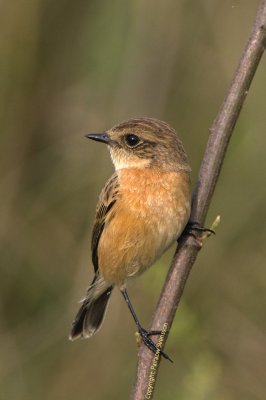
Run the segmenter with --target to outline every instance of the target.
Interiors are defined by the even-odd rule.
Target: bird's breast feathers
[[[183,171],[177,172],[163,172],[155,169],[125,168],[117,171],[118,186],[117,199],[109,214],[106,218],[105,225],[99,244],[98,251],[100,263],[100,268],[106,279],[110,281],[123,281],[125,276],[136,275],[151,265],[181,234],[188,220],[190,212],[190,179],[188,173]]]

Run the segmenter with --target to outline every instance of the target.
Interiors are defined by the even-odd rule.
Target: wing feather
[[[96,210],[96,216],[92,234],[91,248],[92,254],[92,259],[94,267],[95,273],[97,272],[99,267],[98,262],[98,247],[99,241],[105,225],[106,219],[117,200],[119,186],[118,177],[115,172],[109,180],[108,180],[99,197],[99,198]]]

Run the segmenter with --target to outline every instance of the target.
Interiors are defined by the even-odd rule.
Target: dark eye
[[[132,147],[136,146],[139,142],[140,140],[138,136],[134,134],[128,134],[125,136],[125,140],[127,144],[131,147]]]

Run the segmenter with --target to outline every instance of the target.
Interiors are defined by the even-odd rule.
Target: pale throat
[[[116,170],[127,168],[146,168],[150,166],[151,161],[148,159],[143,159],[133,155],[128,155],[123,152],[115,150],[111,149],[110,147],[110,152],[112,161]]]

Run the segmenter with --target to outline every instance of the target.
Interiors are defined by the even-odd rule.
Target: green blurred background
[[[90,259],[90,237],[98,193],[113,170],[106,147],[83,139],[84,133],[101,131],[129,117],[151,116],[166,120],[178,130],[189,156],[195,182],[208,136],[208,130],[218,111],[250,31],[258,1],[182,0],[135,0],[131,1],[61,0],[3,0],[0,5],[0,101],[1,123],[0,186],[1,194],[0,347],[0,400],[128,399],[134,377],[136,362],[135,327],[120,294],[115,290],[102,331],[88,341],[68,342],[68,335],[72,319],[92,277],[92,267]],[[238,122],[208,216],[207,225],[220,213],[221,223],[216,236],[209,239],[199,257],[187,284],[166,348],[176,364],[162,362],[155,399],[203,400],[208,399],[263,400],[266,392],[266,324],[265,313],[266,295],[265,246],[266,172],[265,97],[266,67],[265,58],[260,65]],[[129,288],[132,300],[144,326],[148,326],[173,253],[173,247],[160,261]]]

